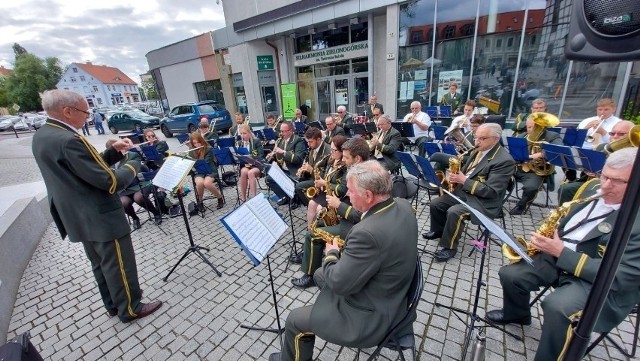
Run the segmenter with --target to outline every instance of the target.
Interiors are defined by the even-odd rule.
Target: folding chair
[[[428,191],[428,183],[418,168],[410,153],[403,152],[397,151],[397,155],[402,164],[407,171],[411,176],[415,177],[414,183],[419,187],[414,196],[415,204],[416,209],[418,205],[419,196],[419,192],[420,188],[427,189],[427,193],[430,201],[431,200],[430,195]],[[407,177],[404,178],[407,179]]]
[[[218,148],[222,149],[225,148],[229,148],[234,147],[235,143],[235,138],[233,137],[221,137],[223,138],[218,138]]]
[[[178,140],[181,145],[189,140],[189,134],[185,133],[180,133],[182,134],[177,134],[175,135],[177,140]]]
[[[369,357],[368,361],[374,360],[380,353],[383,348],[388,348],[398,352],[401,360],[405,360],[403,353],[404,350],[411,349],[413,360],[417,359],[416,358],[415,339],[414,334],[400,335],[397,333],[409,324],[414,322],[416,313],[417,306],[420,300],[424,285],[424,280],[420,257],[418,256],[416,262],[416,266],[413,278],[408,292],[407,305],[407,309],[405,314],[401,320],[389,330],[384,338]],[[359,348],[355,359],[359,359],[360,350]]]

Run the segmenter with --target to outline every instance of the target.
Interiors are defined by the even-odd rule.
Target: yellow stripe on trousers
[[[120,271],[125,291],[127,298],[127,311],[131,317],[135,317],[138,315],[134,311],[131,306],[131,296],[126,274],[124,266],[124,261],[123,261],[120,247],[119,242],[116,238],[114,241]]]
[[[306,333],[300,333],[296,335],[294,340],[295,356],[294,360],[297,361],[301,360],[300,359],[300,355],[299,344],[301,338],[305,336],[312,336],[315,334],[308,332],[304,332]]]
[[[467,219],[470,214],[470,213],[466,212],[468,213],[463,213],[459,216],[457,221],[456,222],[456,226],[455,230],[450,239],[450,241],[449,248],[452,249],[453,247],[453,241],[458,238],[461,232],[464,220]]]

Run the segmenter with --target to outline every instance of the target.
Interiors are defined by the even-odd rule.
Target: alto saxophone
[[[317,227],[317,218],[313,223],[311,228],[310,230],[313,235],[327,243],[331,243],[335,240],[339,248],[343,248],[345,243],[339,236],[336,236],[332,234]]]
[[[320,189],[314,186],[310,186],[312,187],[307,188],[305,192],[305,196],[310,200],[314,198],[320,193]],[[313,171],[314,179],[315,180],[319,180],[321,179],[320,175],[320,171],[318,167],[315,167]]]
[[[338,214],[336,209],[327,205],[327,207],[324,207],[319,213],[319,218],[323,219],[325,226],[330,226],[337,225],[340,221],[340,217]],[[340,163],[332,169],[325,177],[326,189],[326,196],[333,196],[333,192],[330,186],[330,176],[334,173],[340,170],[344,165],[343,163]]]
[[[573,205],[590,202],[603,196],[599,193],[586,198],[573,200],[564,203],[556,209],[552,211],[539,227],[536,233],[548,238],[552,238],[559,224],[560,219],[566,216]],[[517,254],[513,248],[506,244],[503,244],[501,248],[503,255],[513,263],[519,262],[521,260],[521,256]],[[526,242],[523,237],[516,237],[516,241],[525,248],[528,256],[532,256],[540,252],[539,250],[532,246],[530,242]]]

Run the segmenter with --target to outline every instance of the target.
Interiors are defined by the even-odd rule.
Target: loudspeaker
[[[569,33],[565,49],[565,57],[571,60],[594,61],[623,61],[640,60],[640,0],[574,0],[573,5]]]

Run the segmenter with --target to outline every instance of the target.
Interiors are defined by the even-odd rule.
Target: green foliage
[[[18,104],[23,112],[41,110],[40,99],[40,93],[46,90],[55,88],[56,84],[62,76],[62,68],[58,59],[54,57],[47,58],[43,60],[33,54],[27,53],[23,53],[16,59],[12,74],[5,79],[4,84],[0,86],[0,103],[3,100],[1,96],[3,91],[6,95],[6,104]]]
[[[634,110],[634,104],[635,104],[633,100],[629,100],[626,107],[622,113],[623,119],[631,121],[635,123],[636,124],[640,124],[640,114],[636,111],[635,113]]]
[[[0,108],[7,107],[12,104],[8,101],[8,99],[6,89],[4,85],[6,81],[5,77],[0,77]]]
[[[147,99],[148,100],[158,100],[159,98],[158,94],[156,90],[154,81],[151,79],[146,79],[141,82],[141,92],[143,89]]]
[[[12,46],[15,56],[16,61],[18,58],[19,57],[24,54],[28,54],[27,50],[17,43],[13,43],[15,44]]]

